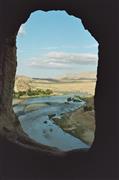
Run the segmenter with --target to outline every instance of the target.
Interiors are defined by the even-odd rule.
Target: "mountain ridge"
[[[71,74],[67,73],[69,74],[64,74],[63,76],[59,76],[55,78],[45,78],[35,77],[31,77],[23,75],[16,75],[16,78],[15,79],[21,78],[29,80],[42,80],[53,81],[68,80],[96,80],[96,72],[82,72],[80,73],[71,73],[73,74],[69,73]]]

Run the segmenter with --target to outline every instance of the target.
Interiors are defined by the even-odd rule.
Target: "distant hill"
[[[59,82],[59,80],[58,79],[48,78],[32,78],[32,80],[44,81],[55,82]]]
[[[96,72],[81,72],[83,73],[71,74],[67,74],[60,77],[58,78],[61,80],[96,80]]]
[[[82,92],[90,94],[94,94],[95,89],[96,77],[96,73],[94,72],[86,72],[86,73],[68,74],[65,75],[61,77],[61,76],[55,79],[49,78],[32,78],[25,76],[16,76],[15,80],[15,84],[14,88],[15,92],[22,91],[26,91],[29,89],[35,90],[36,89],[44,89],[42,90],[50,89],[56,94],[60,94],[68,92]]]

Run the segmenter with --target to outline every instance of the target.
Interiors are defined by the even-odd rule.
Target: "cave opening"
[[[89,149],[94,140],[95,126],[94,95],[95,91],[97,60],[98,60],[97,53],[98,52],[97,48],[98,44],[88,31],[85,31],[80,19],[73,16],[69,16],[65,11],[51,11],[47,12],[39,11],[35,11],[30,17],[25,24],[20,27],[17,37],[17,61],[18,65],[16,74],[13,98],[13,108],[25,133],[32,139],[38,143],[55,148],[57,148],[63,151],[68,151],[78,149]]]
[[[34,179],[36,176],[36,179],[80,179],[111,179],[118,178],[118,134],[118,107],[119,102],[118,69],[118,24],[117,15],[118,9],[117,2],[109,1],[108,0],[102,1],[97,0],[87,1],[82,0],[80,1],[59,1],[49,0],[39,1],[37,0],[21,1],[12,0],[9,2],[6,0],[0,2],[0,24],[1,22],[0,31],[0,146],[1,144],[0,153],[0,167],[2,167],[2,178],[7,179]],[[27,21],[30,14],[38,10],[42,10],[46,11],[53,10],[65,10],[69,15],[73,15],[81,19],[84,26],[95,38],[99,44],[99,56],[96,87],[95,96],[96,131],[94,143],[88,153],[83,153],[80,151],[73,151],[69,153],[67,152],[64,157],[60,151],[54,150],[38,144],[28,137],[23,131],[16,116],[13,111],[12,104],[12,98],[16,67],[16,35],[20,25]],[[50,156],[47,156],[49,151]]]

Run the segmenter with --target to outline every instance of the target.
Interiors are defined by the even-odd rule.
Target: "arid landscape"
[[[56,130],[53,130],[53,126],[48,131],[48,125],[47,125],[50,121],[54,122],[56,126],[61,128],[65,132],[79,139],[83,142],[90,146],[93,142],[94,138],[95,126],[94,104],[93,99],[95,88],[96,81],[96,77],[95,73],[83,73],[79,74],[75,74],[65,75],[61,77],[50,79],[32,78],[25,76],[17,76],[15,82],[14,93],[14,97],[17,103],[13,107],[19,106],[20,110],[16,112],[20,119],[22,115],[26,118],[23,120],[20,122],[29,122],[29,113],[30,115],[30,119],[32,119],[42,122],[42,112],[43,113],[45,112],[46,119],[43,123],[45,123],[47,127],[44,129],[41,128],[41,132],[44,134],[38,136],[44,137],[49,139],[51,135]],[[84,105],[80,105],[81,100],[86,103]],[[41,119],[36,120],[35,117],[39,117]],[[25,100],[28,100],[28,103],[25,104]],[[36,132],[34,131],[33,135]],[[79,105],[77,106],[77,102]],[[26,125],[29,127],[30,125]],[[55,134],[54,136],[51,138],[54,138]],[[48,121],[47,116],[49,119]],[[22,111],[21,109],[22,106]],[[50,135],[49,133],[50,130]]]
[[[48,79],[32,78],[25,76],[17,76],[16,79],[15,84],[15,88],[14,88],[16,92],[21,91],[26,91],[29,89],[35,90],[38,89],[44,89],[42,90],[51,89],[53,92],[53,94],[58,94],[58,95],[66,93],[83,93],[87,95],[94,95],[96,79],[96,74],[91,72],[87,73],[85,73],[69,75],[64,76],[52,79]]]

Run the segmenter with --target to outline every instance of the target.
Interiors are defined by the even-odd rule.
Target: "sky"
[[[41,11],[37,11],[32,13],[30,17],[25,24],[20,27],[17,37],[17,75],[23,75],[32,77],[43,78],[53,78],[67,74],[72,74],[84,72],[92,72],[96,71],[97,67],[98,55],[97,56],[98,50],[98,44],[88,31],[84,29],[80,19],[73,16],[69,16],[65,11],[53,11],[45,12]]]

